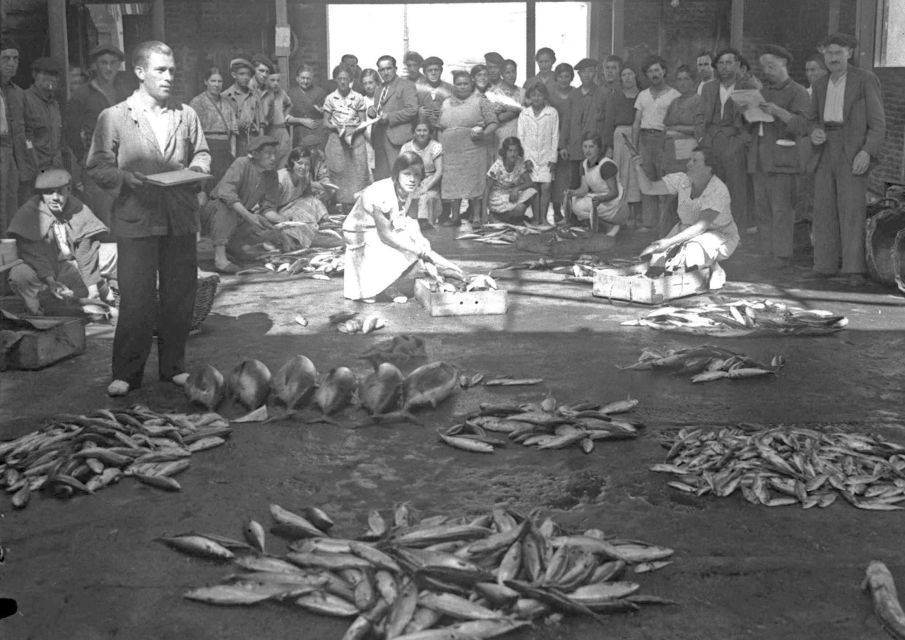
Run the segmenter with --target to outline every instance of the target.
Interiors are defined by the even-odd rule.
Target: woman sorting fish
[[[393,299],[400,295],[395,283],[420,263],[428,270],[439,268],[465,279],[462,269],[435,252],[422,234],[417,220],[409,217],[409,211],[414,205],[414,195],[424,176],[424,165],[420,156],[412,152],[402,152],[393,164],[391,177],[374,183],[363,191],[342,226],[346,247],[344,282],[344,297],[372,304],[379,297]]]
[[[652,182],[641,166],[642,158],[636,151],[632,156],[632,162],[637,173],[640,190],[644,195],[678,195],[678,222],[665,237],[648,245],[640,255],[650,255],[650,266],[668,271],[710,268],[710,289],[720,289],[726,281],[726,275],[719,262],[730,257],[739,244],[739,232],[731,213],[728,187],[713,173],[714,159],[709,148],[697,147],[693,151],[684,173],[672,173]]]

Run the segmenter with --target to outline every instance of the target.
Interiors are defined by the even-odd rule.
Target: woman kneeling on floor
[[[641,156],[635,153],[632,158],[641,191],[645,195],[678,195],[678,215],[680,222],[663,238],[652,243],[641,253],[650,256],[650,267],[672,271],[710,268],[710,289],[721,288],[727,278],[719,263],[732,255],[739,243],[739,232],[731,213],[729,189],[713,172],[713,157],[710,148],[696,147],[684,173],[671,173],[656,181],[651,181],[641,166]]]
[[[498,152],[499,156],[488,171],[484,199],[484,221],[488,218],[488,213],[498,220],[513,224],[524,224],[526,211],[537,191],[533,186],[531,162],[524,160],[524,151],[521,143],[517,137],[508,137],[502,142]]]
[[[580,187],[575,190],[566,190],[564,194],[565,221],[570,221],[570,215],[580,221],[587,221],[592,231],[596,231],[602,226],[608,236],[615,236],[628,217],[628,206],[624,197],[624,190],[618,175],[618,166],[612,159],[605,157],[602,141],[599,135],[591,132],[584,135],[582,143],[582,151],[585,158],[580,167],[581,181]]]
[[[391,299],[399,295],[395,284],[419,263],[431,263],[441,269],[449,270],[463,278],[464,274],[458,266],[436,253],[422,234],[417,220],[407,216],[414,203],[414,196],[424,174],[424,165],[420,156],[412,152],[402,152],[392,167],[392,177],[374,183],[363,191],[343,224],[343,234],[346,245],[344,281],[344,297],[373,303],[380,293]]]

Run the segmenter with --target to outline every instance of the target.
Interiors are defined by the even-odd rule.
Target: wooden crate
[[[20,322],[0,321],[4,340],[0,347],[3,352],[3,367],[13,369],[35,370],[43,368],[70,357],[84,353],[86,346],[85,320],[81,318],[65,317],[19,317]]]
[[[647,304],[659,304],[669,300],[689,296],[709,290],[710,268],[685,273],[665,274],[656,278],[650,278],[644,275],[648,265],[641,264],[622,268],[607,268],[597,270],[593,283],[592,294],[597,297]]]
[[[608,252],[615,246],[615,238],[601,234],[593,234],[586,238],[562,239],[555,239],[554,235],[550,233],[526,234],[517,236],[515,245],[517,249],[550,256],[556,258],[571,257],[586,254],[592,254],[597,255]]]
[[[429,282],[423,279],[417,279],[415,283],[415,296],[429,312],[431,316],[493,315],[507,313],[508,299],[507,292],[501,289],[464,292],[447,292],[431,291]]]

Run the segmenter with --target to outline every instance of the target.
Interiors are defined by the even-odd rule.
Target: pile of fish
[[[631,411],[639,402],[631,398],[603,405],[592,402],[584,402],[572,405],[557,405],[555,398],[549,396],[539,403],[514,404],[481,404],[479,410],[467,417],[463,422],[438,432],[441,441],[452,447],[476,453],[493,453],[495,448],[504,446],[510,441],[543,449],[561,449],[577,445],[584,453],[591,453],[599,440],[635,439],[643,424],[616,419],[611,416]],[[487,432],[505,435],[505,439],[497,436],[489,436]]]
[[[455,240],[471,240],[485,244],[504,245],[513,245],[519,235],[528,234],[539,234],[553,230],[554,226],[546,225],[536,225],[529,223],[518,225],[500,222],[485,224],[471,232],[458,235]]]
[[[440,276],[427,279],[430,291],[435,292],[445,292],[449,293],[494,290],[498,290],[498,286],[495,280],[491,277],[487,275],[478,274],[466,276],[466,280],[451,280]]]
[[[833,334],[845,328],[849,322],[846,317],[823,310],[807,310],[765,300],[726,299],[721,298],[716,301],[685,307],[669,306],[659,308],[638,319],[622,322],[622,326],[641,326],[670,331],[721,337],[736,337],[754,335],[820,336]]]
[[[302,516],[271,504],[272,532],[292,541],[285,556],[265,555],[266,541],[263,526],[250,519],[243,528],[249,544],[220,536],[192,533],[159,539],[180,552],[215,560],[232,562],[234,570],[218,584],[192,589],[183,595],[188,599],[216,605],[251,605],[269,601],[324,615],[353,619],[342,640],[360,640],[367,637],[406,640],[462,640],[494,638],[531,625],[533,620],[550,615],[555,621],[565,614],[583,615],[604,623],[602,615],[638,611],[642,605],[677,604],[671,600],[641,593],[634,576],[670,565],[674,550],[635,540],[608,538],[598,528],[570,535],[549,517],[542,522],[501,508],[475,518],[453,518],[442,515],[416,520],[406,505],[395,508],[392,525],[377,511],[370,512],[367,532],[357,539],[328,537],[333,521],[320,509],[308,507]]]
[[[700,495],[712,494],[722,497],[731,496],[737,489],[749,503],[771,506],[800,505],[804,508],[829,507],[839,495],[857,508],[868,510],[899,510],[905,498],[905,447],[885,440],[875,435],[778,426],[754,431],[736,427],[709,430],[685,428],[664,439],[664,446],[669,449],[665,464],[654,465],[651,470],[677,476],[667,485],[677,490]]]
[[[772,357],[770,365],[763,364],[744,354],[713,345],[703,345],[698,347],[661,351],[650,349],[643,350],[636,363],[623,368],[623,370],[652,370],[672,371],[676,375],[692,375],[691,382],[696,383],[708,382],[723,379],[736,380],[775,374],[784,366],[784,357],[777,355]]]
[[[340,276],[344,273],[344,261],[345,251],[343,246],[330,249],[318,248],[311,248],[288,252],[268,255],[263,257],[264,264],[239,271],[236,275],[246,275],[258,273],[275,273],[290,276],[301,274],[306,274],[315,279],[329,280],[331,277]]]
[[[385,319],[379,316],[373,314],[360,318],[356,312],[346,312],[339,314],[333,314],[330,318],[330,322],[340,333],[351,334],[360,333],[367,334],[386,327],[387,323]]]
[[[373,420],[412,419],[409,412],[427,406],[434,407],[449,396],[458,386],[459,372],[454,366],[440,361],[425,364],[404,375],[396,365],[390,362],[374,362],[374,371],[360,379],[349,367],[339,366],[322,375],[308,356],[298,355],[288,360],[274,375],[263,362],[253,359],[244,360],[233,371],[227,381],[221,372],[211,365],[204,365],[191,374],[184,387],[188,400],[210,409],[216,408],[228,395],[254,413],[254,418],[262,420],[267,418],[266,408],[261,412],[271,394],[279,399],[289,413],[274,418],[282,419],[314,402],[326,417],[358,402],[370,413]],[[250,414],[242,421],[253,421]]]
[[[33,492],[41,491],[58,498],[69,498],[76,494],[90,494],[129,476],[153,487],[177,492],[182,488],[173,477],[189,467],[191,454],[222,445],[232,432],[229,424],[217,413],[195,414],[158,413],[140,404],[127,409],[102,409],[87,415],[59,415],[50,420],[47,426],[12,440],[0,443],[0,486],[11,494],[13,508],[24,508]]]

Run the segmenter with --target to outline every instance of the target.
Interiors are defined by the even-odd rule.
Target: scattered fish
[[[363,379],[359,387],[359,399],[371,414],[383,414],[395,410],[401,405],[404,377],[402,373],[396,365],[388,362],[384,362],[377,366],[376,370]]]
[[[250,410],[258,409],[265,402],[270,392],[271,378],[271,373],[265,364],[255,359],[248,359],[239,364],[231,374],[229,384],[231,394],[243,405]]]
[[[313,362],[307,357],[303,355],[296,355],[288,361],[277,371],[272,380],[272,388],[274,393],[289,410],[306,406],[310,401],[316,390],[318,372]]]
[[[671,371],[678,375],[692,374],[691,381],[695,383],[708,382],[721,379],[745,379],[778,373],[785,363],[781,356],[774,356],[769,365],[760,363],[744,354],[710,345],[663,351],[648,349],[643,350],[637,362],[622,369]]]
[[[449,397],[458,385],[458,370],[453,366],[441,361],[437,361],[419,367],[410,373],[404,380],[403,387],[404,409],[408,411],[427,406],[436,407],[438,403]]]
[[[190,402],[199,404],[210,410],[214,410],[223,400],[225,393],[225,381],[221,372],[209,364],[205,364],[190,375],[186,381],[184,388],[185,393]]]
[[[358,385],[356,376],[348,367],[340,366],[331,370],[320,384],[314,395],[314,400],[325,416],[335,413],[349,404]]]
[[[905,640],[905,614],[899,601],[894,580],[891,573],[884,563],[877,561],[872,561],[867,567],[865,580],[862,585],[862,589],[868,591],[871,597],[875,612],[880,619],[882,626],[890,635],[899,640]]]

